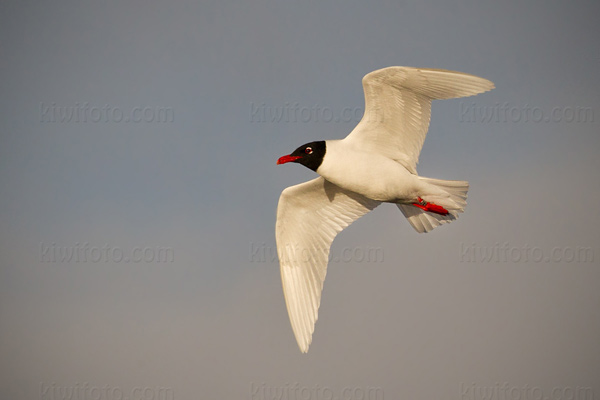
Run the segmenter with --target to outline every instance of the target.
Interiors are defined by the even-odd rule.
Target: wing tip
[[[302,354],[307,354],[309,349],[310,344],[308,344],[304,346],[299,343],[298,344],[299,348]]]
[[[298,347],[302,354],[306,354],[307,353],[312,342],[312,335],[314,332],[314,323],[313,326],[312,332],[309,333],[307,337],[304,337],[301,332],[297,332],[294,326],[292,324],[292,328],[294,332],[294,334]]]
[[[479,76],[463,72],[443,69],[399,66],[391,66],[373,71],[365,75],[362,81],[364,86],[373,80],[375,82],[381,82],[391,79],[395,80],[400,79],[400,85],[409,90],[413,90],[423,94],[433,99],[446,99],[472,96],[492,90],[496,87],[493,82]],[[421,78],[412,79],[411,77],[419,76],[414,74],[421,74]]]

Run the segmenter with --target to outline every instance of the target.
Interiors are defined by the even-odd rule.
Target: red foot
[[[446,216],[449,212],[444,208],[438,205],[428,202],[424,201],[422,198],[418,197],[418,203],[412,203],[412,205],[422,209],[426,211],[435,213]]]

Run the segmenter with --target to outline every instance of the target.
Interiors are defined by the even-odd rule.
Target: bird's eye
[[[312,154],[313,150],[311,147],[306,147],[308,148],[305,148],[304,152],[307,154]]]

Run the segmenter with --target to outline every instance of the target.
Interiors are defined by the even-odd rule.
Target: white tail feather
[[[458,214],[463,212],[466,205],[467,194],[469,186],[468,181],[439,180],[431,178],[419,177],[419,179],[441,190],[441,193],[433,195],[423,196],[423,199],[427,201],[443,207],[450,212],[446,215],[442,215],[435,213],[425,211],[412,205],[404,204],[397,204],[398,207],[416,231],[420,233],[428,232],[442,224],[452,222],[458,218]]]

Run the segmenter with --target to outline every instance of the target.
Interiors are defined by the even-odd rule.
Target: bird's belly
[[[317,171],[321,176],[340,187],[360,194],[366,197],[377,201],[399,203],[412,201],[417,197],[419,188],[419,179],[400,164],[387,158],[363,160],[352,158],[352,162],[342,162],[338,159],[335,165],[322,165]]]

